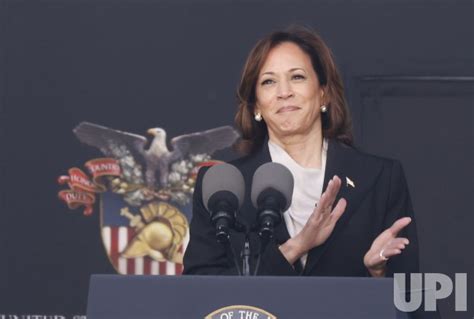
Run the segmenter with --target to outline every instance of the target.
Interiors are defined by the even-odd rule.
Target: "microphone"
[[[210,213],[212,222],[216,229],[216,237],[218,242],[223,243],[227,243],[230,237],[229,232],[230,228],[234,228],[236,221],[236,212],[239,210],[243,203],[245,188],[244,178],[239,170],[231,164],[223,163],[210,167],[204,176],[202,183],[202,195],[204,206]]]
[[[273,237],[274,227],[278,226],[282,219],[282,213],[288,209],[291,203],[294,185],[294,180],[290,171],[283,165],[278,163],[270,162],[259,167],[254,174],[252,183],[251,198],[252,204],[257,210],[257,220],[259,228],[259,236],[266,241]]]

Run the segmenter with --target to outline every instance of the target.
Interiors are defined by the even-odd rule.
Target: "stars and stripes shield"
[[[179,207],[171,203],[154,201],[138,207],[133,207],[127,204],[121,197],[111,192],[101,194],[101,233],[104,246],[110,261],[118,273],[126,275],[180,275],[183,270],[182,259],[189,237],[188,219],[186,215],[190,214],[190,207]]]
[[[102,237],[106,251],[112,264],[119,274],[148,275],[181,275],[183,268],[182,264],[166,261],[158,261],[148,256],[129,258],[122,258],[120,252],[124,251],[127,246],[136,235],[135,231],[129,227],[104,226],[106,227],[102,227]],[[180,247],[180,252],[183,252],[183,246]]]

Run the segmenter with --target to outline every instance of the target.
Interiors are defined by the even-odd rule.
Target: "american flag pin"
[[[350,178],[346,177],[346,186],[352,186],[350,187],[355,188],[355,184]]]

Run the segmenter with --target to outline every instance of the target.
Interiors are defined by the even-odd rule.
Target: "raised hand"
[[[341,186],[341,181],[338,176],[334,176],[329,182],[325,192],[322,194],[319,202],[303,228],[296,236],[290,239],[280,247],[282,253],[291,265],[292,264],[311,249],[324,243],[333,231],[336,223],[344,212],[347,204],[346,200],[341,198],[333,209],[332,208]]]
[[[402,252],[409,243],[409,239],[397,237],[399,232],[412,222],[410,217],[403,217],[394,222],[392,226],[381,233],[374,241],[371,246],[371,247],[364,257],[364,264],[372,276],[377,277],[381,277],[385,276],[387,260],[391,257],[402,253]]]

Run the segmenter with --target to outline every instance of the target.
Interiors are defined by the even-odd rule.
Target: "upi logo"
[[[424,311],[437,311],[437,300],[443,299],[449,297],[454,291],[455,297],[455,311],[467,311],[467,273],[455,273],[454,284],[450,277],[444,274],[438,273],[414,273],[410,274],[410,290],[406,289],[406,274],[402,273],[394,273],[394,303],[397,309],[404,312],[411,312],[419,309],[422,304],[424,294]]]

